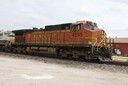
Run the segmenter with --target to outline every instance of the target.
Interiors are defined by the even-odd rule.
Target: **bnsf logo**
[[[41,41],[45,42],[49,42],[51,39],[51,38],[50,34],[37,34],[33,36],[33,41],[38,42],[43,42]]]

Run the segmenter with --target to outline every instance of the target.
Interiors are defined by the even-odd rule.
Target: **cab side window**
[[[72,30],[81,30],[81,24],[76,24],[78,25],[72,25]]]

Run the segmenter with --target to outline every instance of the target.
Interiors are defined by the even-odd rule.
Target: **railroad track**
[[[128,62],[115,61],[111,61],[113,62],[106,62],[106,64],[115,65],[124,66],[128,66]]]
[[[59,64],[69,67],[73,67],[83,69],[95,69],[114,72],[124,73],[128,74],[128,62],[121,62],[115,61],[100,63],[90,60],[75,59],[67,58],[61,58],[54,55],[54,57],[51,57],[51,55],[43,55],[43,57],[40,53],[40,55],[34,54],[36,55],[30,54],[26,54],[28,55],[24,54],[9,53],[5,52],[0,52],[0,55],[4,55],[6,58],[6,55],[10,57],[18,58],[21,59],[19,58],[25,59],[36,60],[40,62],[47,63],[52,63]]]
[[[58,55],[48,54],[33,54],[31,53],[27,54],[15,53],[1,52],[0,53],[3,54],[9,54],[16,55],[14,54],[19,55],[20,55],[21,59],[23,56],[21,55],[24,55],[24,58],[29,58],[30,58],[30,57],[28,57],[30,54],[32,60],[33,59],[36,59],[37,57],[41,59],[42,58],[48,58],[53,59],[66,60],[70,60],[80,62],[94,63],[100,64],[104,64],[113,65],[128,66],[128,62],[117,61],[103,62],[97,62],[96,60],[82,59],[74,58],[60,57],[56,56]]]

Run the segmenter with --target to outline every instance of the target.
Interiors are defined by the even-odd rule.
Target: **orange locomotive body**
[[[30,29],[24,30],[26,29],[21,30],[17,30],[13,31],[15,34],[15,42],[13,45],[13,49],[17,50],[17,51],[36,52],[40,52],[44,53],[44,52],[57,54],[58,55],[62,57],[71,57],[75,58],[94,59],[98,59],[102,61],[109,60],[111,60],[111,54],[106,42],[106,35],[105,31],[98,28],[97,24],[90,21],[78,21],[80,22],[62,24],[45,26],[45,29]]]

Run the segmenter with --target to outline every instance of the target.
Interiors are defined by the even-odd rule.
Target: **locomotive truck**
[[[43,29],[36,29],[38,28],[28,29],[15,30],[11,31],[15,34],[15,42],[11,44],[10,51],[14,52],[25,53],[40,53],[57,55],[59,57],[67,57],[74,58],[91,59],[95,59],[101,61],[110,61],[112,60],[111,55],[111,46],[107,44],[107,37],[105,31],[101,29],[99,29],[96,23],[89,21],[78,21],[74,23],[68,23],[52,25],[48,25]]]

